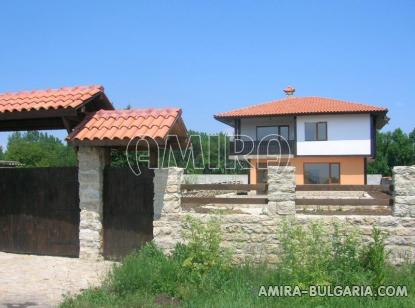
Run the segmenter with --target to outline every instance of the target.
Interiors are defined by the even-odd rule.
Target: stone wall
[[[364,241],[368,240],[374,226],[387,233],[386,248],[391,252],[390,259],[393,263],[400,263],[409,259],[415,260],[415,219],[403,217],[383,216],[355,216],[295,215],[295,217],[261,215],[233,214],[219,216],[221,223],[224,247],[230,248],[233,253],[235,263],[240,263],[246,261],[275,263],[278,259],[278,230],[283,219],[292,219],[296,223],[306,226],[312,222],[318,221],[329,228],[334,221],[359,230]],[[172,216],[167,220],[160,220],[157,224],[157,235],[155,234],[156,243],[167,252],[171,251],[175,243],[182,240],[180,234],[181,230],[180,226],[187,214],[205,221],[216,215],[181,212]]]
[[[87,147],[80,147],[77,154],[79,171],[78,172],[80,208],[80,223],[79,230],[80,258],[85,259],[98,260],[102,259],[103,243],[103,228],[102,224],[103,208],[103,170],[109,159],[109,152],[107,148]]]
[[[415,217],[415,166],[399,166],[393,168],[393,174],[394,196],[394,203],[393,214],[394,216],[409,217]]]
[[[295,214],[295,184],[294,177],[295,169],[291,167],[280,168],[276,167],[270,167],[268,172],[269,180],[269,202],[264,208],[261,214],[225,214],[218,216],[221,222],[223,238],[223,245],[230,248],[234,252],[234,262],[242,262],[246,260],[274,262],[278,261],[278,247],[279,243],[277,233],[283,219],[293,219],[294,222],[305,226],[317,220],[328,226],[335,222],[343,223],[360,231],[364,240],[368,240],[374,226],[387,233],[386,247],[391,253],[390,257],[392,262],[400,263],[408,259],[415,260],[415,218],[410,216],[412,205],[414,186],[415,172],[414,167],[395,168],[394,172],[396,196],[400,196],[398,206],[405,210],[398,213],[405,213],[405,217],[353,215],[349,216],[337,215],[313,215]],[[169,171],[167,187],[165,193],[163,208],[160,217],[154,221],[154,238],[156,243],[167,252],[171,251],[176,243],[183,240],[181,236],[181,226],[187,214],[205,221],[216,214],[189,213],[180,207],[180,185],[182,171],[176,168]]]

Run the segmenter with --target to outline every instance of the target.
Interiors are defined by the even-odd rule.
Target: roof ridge
[[[93,84],[95,85],[85,85],[69,86],[65,86],[57,88],[38,89],[26,90],[8,92],[4,92],[0,93],[0,97],[3,96],[10,96],[27,95],[39,93],[54,93],[60,91],[65,92],[78,91],[94,89],[98,89],[103,92],[104,92],[104,88],[103,86],[98,84]]]
[[[158,111],[162,111],[166,112],[169,111],[174,111],[178,112],[182,109],[181,108],[173,107],[158,107],[154,108],[138,108],[124,109],[106,110],[100,109],[102,110],[96,111],[99,112],[101,111],[107,113],[111,112],[116,113],[120,113],[137,112],[149,111],[151,110]]]
[[[144,115],[133,115],[129,114],[116,116],[108,114],[109,115],[97,114],[99,115],[95,114],[91,117],[104,118],[107,120],[111,118],[115,120],[120,119],[128,120],[129,118],[133,118],[137,119],[138,118],[142,118],[146,119],[151,117],[156,118],[161,117],[165,119],[169,118],[170,117],[174,117],[176,116],[171,114],[155,115],[150,115],[152,114]]]
[[[141,125],[134,124],[130,126],[122,125],[118,126],[114,125],[106,126],[102,126],[96,127],[98,126],[85,127],[83,128],[90,130],[94,129],[98,129],[102,127],[107,129],[110,130],[113,128],[119,129],[124,128],[125,128],[129,129],[134,127],[135,128],[145,127],[149,129],[153,128],[154,127],[160,127],[158,128],[165,127],[170,127],[170,125],[165,124],[159,125],[153,124],[155,125],[149,125],[145,124]]]

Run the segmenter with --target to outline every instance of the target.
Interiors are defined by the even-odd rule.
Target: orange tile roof
[[[25,91],[9,93],[0,93],[0,113],[27,111],[37,110],[68,109],[75,109],[81,106],[86,101],[99,93],[103,93],[104,89],[101,85],[94,85],[88,86],[65,87],[56,89]]]
[[[387,112],[386,108],[339,100],[319,97],[291,97],[277,100],[233,110],[228,112],[217,113],[214,118],[243,117],[260,116],[283,115],[319,114],[328,113],[352,113],[375,112]]]
[[[172,127],[181,116],[181,109],[177,108],[159,108],[155,109],[142,109],[120,110],[102,110],[89,114],[67,138],[71,142],[114,140],[130,140],[136,138],[164,139],[167,135]]]

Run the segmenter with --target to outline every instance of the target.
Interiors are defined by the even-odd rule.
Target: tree
[[[72,147],[63,144],[61,140],[46,133],[41,133],[37,131],[24,132],[26,133],[15,132],[9,136],[7,149],[4,158],[8,160],[12,160],[20,162],[26,167],[40,167],[63,166],[72,166],[76,165],[76,156]]]
[[[0,160],[3,160],[4,158],[4,154],[2,146],[0,146]]]
[[[412,160],[414,164],[415,162],[415,127],[409,135],[409,139],[411,140],[413,148],[413,156]]]
[[[186,168],[185,171],[190,174],[224,174],[247,173],[247,169],[243,170],[242,166],[234,161],[228,159],[229,140],[229,136],[223,133],[209,135],[208,133],[189,130],[188,133],[191,139],[191,145],[193,153],[193,157],[189,157],[190,153],[189,151],[183,160],[179,151],[180,150],[174,151],[174,162],[172,157],[168,162],[164,161],[164,165],[168,164]]]
[[[392,132],[377,132],[376,155],[376,160],[368,165],[368,173],[378,173],[390,176],[394,166],[415,164],[415,128],[408,136],[399,128]]]
[[[409,132],[409,139],[413,142],[411,143],[415,144],[415,127],[410,134]]]
[[[193,152],[193,158],[191,155],[190,149],[183,145],[181,151],[177,149],[172,151],[169,156],[169,147],[167,147],[164,159],[163,158],[164,150],[161,146],[159,156],[159,163],[161,167],[175,166],[185,168],[185,172],[191,174],[224,174],[247,173],[248,169],[243,170],[242,166],[234,161],[228,159],[229,138],[226,134],[222,133],[215,135],[210,135],[204,132],[201,132],[189,130],[188,134],[191,139],[191,149]],[[117,166],[128,166],[125,150],[113,150],[111,154],[111,164]],[[132,151],[128,153],[130,163],[135,169],[136,163],[136,156],[132,146]]]

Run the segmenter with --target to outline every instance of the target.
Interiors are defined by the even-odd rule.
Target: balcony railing
[[[295,140],[291,140],[279,139],[281,140],[259,141],[253,141],[235,140],[230,143],[230,148],[229,155],[290,155],[294,155],[296,151],[295,147],[296,145]]]

